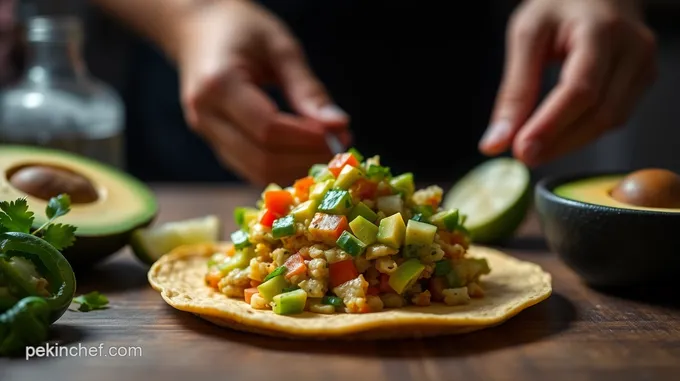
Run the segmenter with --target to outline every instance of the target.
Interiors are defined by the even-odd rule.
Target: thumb
[[[528,118],[537,101],[540,89],[542,70],[546,57],[550,34],[546,30],[547,24],[534,20],[524,20],[520,23],[515,19],[509,30],[507,45],[508,50],[503,78],[499,90],[492,116],[492,120],[479,145],[481,151],[488,155],[497,155],[508,149],[516,133]]]
[[[317,77],[313,74],[300,50],[298,49],[293,53],[280,55],[280,59],[274,63],[277,68],[278,75],[280,83],[291,105],[296,112],[319,121],[329,128],[345,128],[349,120],[348,115],[338,106],[334,104],[325,87]]]

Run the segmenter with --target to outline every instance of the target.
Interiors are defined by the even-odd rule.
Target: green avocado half
[[[75,244],[62,252],[74,267],[89,266],[118,251],[128,244],[132,233],[135,229],[150,225],[157,215],[159,207],[153,192],[139,180],[116,168],[85,157],[64,151],[35,147],[12,145],[0,145],[0,201],[9,201],[23,197],[27,199],[30,210],[36,214],[34,224],[36,228],[46,221],[45,208],[49,197],[64,193],[68,193],[72,200],[71,210],[66,216],[60,217],[59,222],[71,224],[77,227]]]

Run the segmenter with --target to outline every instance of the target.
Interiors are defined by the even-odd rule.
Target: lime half
[[[135,255],[142,261],[148,264],[152,264],[156,261],[163,255],[177,247],[184,245],[211,242],[215,242],[220,239],[221,225],[217,216],[210,215],[203,217],[171,222],[149,228],[138,229],[133,233],[130,244]]]
[[[463,214],[467,216],[464,225],[470,232],[473,242],[490,243],[510,237],[524,220],[530,205],[530,174],[528,169],[523,163],[511,158],[496,158],[487,161],[474,168],[456,183],[445,195],[442,205],[447,209],[456,208]]]

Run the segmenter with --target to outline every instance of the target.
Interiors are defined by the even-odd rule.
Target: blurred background
[[[178,94],[176,71],[154,47],[84,0],[18,0],[13,11],[19,23],[30,15],[67,13],[81,16],[85,30],[84,58],[92,75],[112,86],[121,96],[125,109],[124,138],[127,171],[147,181],[231,181],[236,179],[221,168],[209,150],[197,150],[189,159],[179,154],[184,148],[205,146],[202,140],[189,131],[183,123]],[[582,150],[536,170],[536,176],[584,170],[628,170],[641,167],[660,166],[680,172],[680,144],[680,21],[680,1],[673,0],[648,1],[648,21],[658,36],[660,71],[659,79],[639,104],[626,127],[601,139]],[[497,0],[484,2],[487,15],[466,38],[474,40],[470,45],[462,45],[453,55],[462,60],[472,54],[482,57],[484,63],[479,82],[479,94],[491,107],[502,65],[505,24],[515,2]],[[262,2],[287,21],[294,31],[316,27],[310,20],[318,9],[308,6],[296,5],[294,0]],[[147,159],[146,154],[155,150],[167,152],[169,146],[174,148],[162,162]],[[480,133],[485,128],[487,109],[478,111],[483,118],[472,119]],[[452,26],[465,21],[465,16],[454,12],[447,18]],[[322,48],[323,43],[311,41],[304,48],[313,53]],[[557,70],[546,74],[546,92],[554,82]],[[2,75],[15,77],[21,74],[5,71]],[[372,23],[388,22],[387,18],[371,20]],[[0,0],[0,4],[8,8],[9,0]],[[466,128],[453,122],[451,129]],[[454,94],[456,89],[442,89],[449,94]],[[341,104],[346,94],[337,94]],[[386,9],[396,2],[385,2]],[[312,56],[311,62],[313,69],[316,61]],[[323,81],[324,72],[317,72]],[[21,62],[21,56],[17,56],[15,62]],[[206,170],[196,172],[197,166]],[[426,0],[421,6],[429,7]]]

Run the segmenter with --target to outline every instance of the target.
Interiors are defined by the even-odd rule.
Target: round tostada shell
[[[152,265],[148,273],[148,279],[152,287],[159,292],[164,300],[176,309],[194,314],[217,325],[241,331],[271,336],[299,339],[330,339],[355,340],[411,338],[466,333],[498,325],[506,321],[523,310],[548,298],[552,291],[551,276],[536,264],[520,260],[494,249],[471,245],[468,256],[486,258],[491,269],[491,273],[480,278],[485,294],[483,298],[473,298],[468,305],[448,306],[437,302],[427,307],[410,306],[396,309],[386,309],[380,312],[361,314],[338,313],[330,315],[307,312],[288,316],[278,315],[269,310],[255,310],[241,299],[230,298],[207,286],[204,280],[208,259],[214,252],[224,250],[230,243],[223,243],[192,245],[180,247],[165,255]]]

